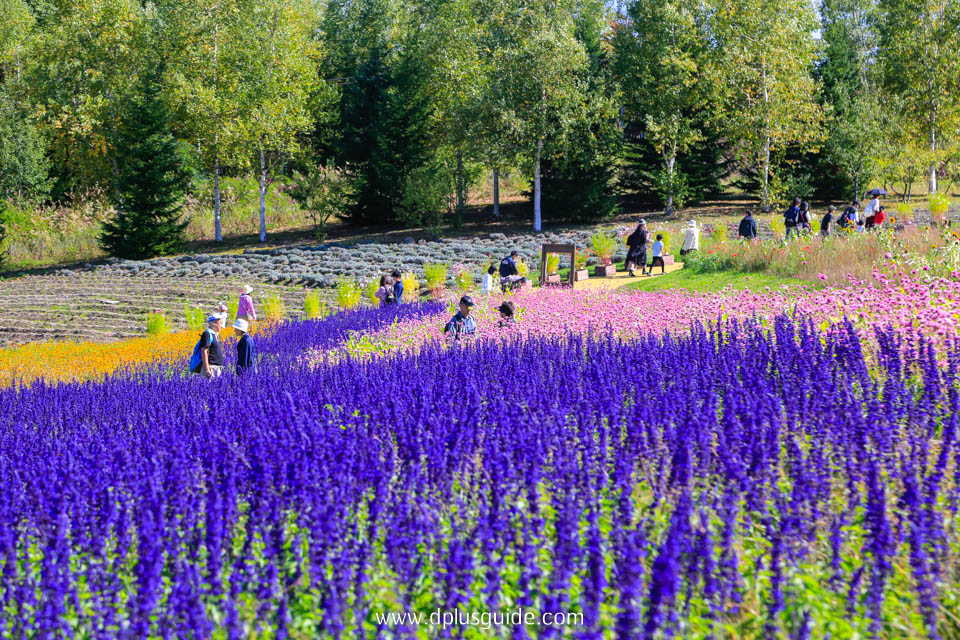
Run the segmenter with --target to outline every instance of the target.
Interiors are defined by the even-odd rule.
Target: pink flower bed
[[[499,319],[497,308],[503,299],[500,295],[479,298],[474,311],[480,336],[487,340],[517,335],[564,336],[569,334],[608,333],[626,339],[649,333],[685,332],[695,323],[706,325],[722,320],[755,318],[765,323],[777,315],[797,312],[810,316],[819,327],[824,329],[848,319],[868,338],[874,335],[874,329],[892,325],[911,340],[921,335],[940,342],[956,337],[960,316],[960,281],[944,279],[919,280],[907,275],[890,278],[877,271],[873,283],[851,280],[847,286],[818,289],[810,286],[796,285],[757,290],[726,290],[714,293],[699,293],[681,289],[656,292],[595,290],[573,291],[562,289],[525,289],[509,297],[516,305],[518,324],[513,328],[501,329],[496,326]],[[348,345],[347,350],[354,356],[365,355],[373,344],[377,353],[417,349],[427,344],[444,342],[443,327],[455,310],[451,304],[450,311],[397,325],[363,337],[362,346]]]

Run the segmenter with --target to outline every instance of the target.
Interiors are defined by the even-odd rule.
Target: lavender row
[[[379,613],[403,611],[528,609],[582,612],[582,625],[509,628],[506,637],[646,638],[683,637],[934,637],[953,634],[949,612],[957,601],[957,470],[957,347],[944,354],[908,351],[893,333],[878,336],[877,362],[868,364],[852,329],[820,336],[810,325],[781,318],[769,334],[749,324],[621,343],[611,339],[545,339],[475,345],[368,362],[345,361],[308,368],[289,356],[305,345],[334,344],[360,315],[279,332],[262,346],[278,359],[255,376],[213,381],[150,375],[0,394],[0,637],[251,637],[433,637],[454,632],[377,623]]]

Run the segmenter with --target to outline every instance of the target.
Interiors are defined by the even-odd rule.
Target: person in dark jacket
[[[518,276],[519,272],[515,261],[519,253],[515,250],[510,252],[509,256],[502,259],[499,268],[499,273],[502,278],[509,278],[513,276]]]
[[[831,204],[828,208],[827,212],[821,220],[820,231],[821,236],[824,238],[828,237],[830,233],[830,227],[834,222],[836,206]]]
[[[797,223],[798,232],[803,235],[809,232],[812,228],[810,217],[810,206],[808,202],[802,201],[800,206],[797,219],[798,225]]]
[[[748,209],[739,224],[738,231],[738,236],[743,239],[752,240],[757,238],[758,232],[757,224],[752,211]]]
[[[393,280],[393,291],[394,297],[393,302],[396,304],[400,304],[404,289],[402,279],[402,275],[400,271],[396,269],[392,271],[391,276]]]
[[[800,215],[801,198],[795,197],[791,206],[784,212],[784,222],[786,231],[785,235],[785,239],[789,240],[794,235],[799,235],[798,226]]]
[[[236,374],[240,375],[247,372],[256,372],[256,361],[255,344],[248,332],[249,328],[246,320],[239,319],[231,326],[240,336],[237,342],[237,355]]]
[[[637,221],[638,226],[635,231],[627,238],[626,243],[628,247],[628,252],[625,265],[628,271],[630,277],[635,277],[634,268],[639,267],[642,273],[646,273],[647,263],[647,257],[646,253],[648,240],[648,233],[646,227],[646,222],[643,218]]]

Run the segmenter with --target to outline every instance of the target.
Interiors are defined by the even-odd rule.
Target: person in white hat
[[[681,250],[681,255],[685,255],[691,252],[698,251],[699,249],[699,241],[700,231],[695,220],[690,220],[687,226],[684,230],[684,235],[683,244]]]
[[[253,372],[256,370],[255,345],[253,340],[249,333],[248,321],[241,319],[237,319],[231,327],[240,335],[237,344],[237,355],[236,374],[240,375],[247,372]]]
[[[257,318],[251,295],[252,291],[252,287],[248,285],[244,285],[240,291],[241,294],[239,300],[237,314],[237,319],[242,319],[248,321],[246,322],[256,321]]]

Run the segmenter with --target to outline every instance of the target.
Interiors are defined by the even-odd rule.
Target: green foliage
[[[22,100],[16,100],[9,89],[0,84],[0,199],[11,199],[35,201],[43,199],[49,191],[51,184],[48,178],[49,162],[45,155],[45,149],[43,141],[30,116],[23,108],[24,104]]]
[[[728,230],[726,225],[720,222],[713,226],[710,236],[714,242],[718,244],[726,241],[728,237]]]
[[[661,230],[654,232],[654,238],[658,234],[663,236],[662,241],[664,245],[664,249],[663,251],[664,255],[669,254],[671,249],[671,233],[666,230]]]
[[[616,251],[619,242],[617,238],[601,229],[597,229],[590,237],[590,245],[599,260],[601,265],[609,265]]]
[[[900,224],[912,222],[914,218],[914,214],[915,204],[908,201],[901,201],[896,204],[895,208],[897,220]]]
[[[548,254],[547,258],[547,262],[546,269],[548,275],[553,275],[557,273],[559,269],[560,259],[559,255],[553,254]]]
[[[379,282],[373,280],[364,283],[362,287],[363,293],[364,296],[369,303],[374,306],[379,306],[380,302],[379,298],[375,295],[379,287]]]
[[[424,271],[427,287],[431,292],[434,297],[439,297],[441,294],[446,281],[447,270],[447,266],[443,264],[425,264]]]
[[[278,294],[274,293],[266,296],[262,301],[263,315],[264,319],[274,321],[281,320],[286,317],[285,304]]]
[[[929,198],[929,209],[934,216],[942,216],[948,212],[951,203],[948,196],[942,193],[931,194]]]
[[[191,307],[189,304],[185,306],[185,319],[189,330],[194,331],[200,331],[205,327],[206,314],[202,308],[198,307]]]
[[[312,290],[306,293],[304,300],[304,318],[313,319],[321,317],[325,314],[325,306],[321,302],[318,291]]]
[[[336,291],[336,296],[338,307],[344,310],[353,309],[359,305],[361,294],[360,288],[356,281],[347,277],[341,276],[338,280]]]
[[[783,237],[786,232],[785,221],[781,215],[774,214],[770,217],[769,222],[772,231],[777,238]]]
[[[462,293],[467,293],[474,285],[474,278],[468,267],[464,265],[456,265],[454,275],[454,280],[458,290]]]
[[[179,219],[188,178],[184,168],[184,160],[169,125],[167,109],[161,98],[162,87],[155,77],[147,76],[140,85],[137,98],[127,106],[117,153],[118,174],[114,203],[116,210],[114,217],[104,224],[101,240],[104,249],[112,255],[124,258],[141,259],[175,252],[183,244],[183,232],[187,223]]]
[[[416,301],[419,294],[419,280],[415,274],[407,272],[403,274],[401,279],[403,285],[404,297],[411,301]]]
[[[165,334],[169,332],[169,326],[166,316],[161,312],[156,311],[148,313],[146,323],[147,332],[149,335],[156,336]]]
[[[345,174],[330,164],[311,167],[306,174],[294,173],[294,186],[290,194],[310,216],[314,226],[314,232],[317,242],[325,241],[327,224],[332,217],[344,215],[353,202],[353,186]]]

